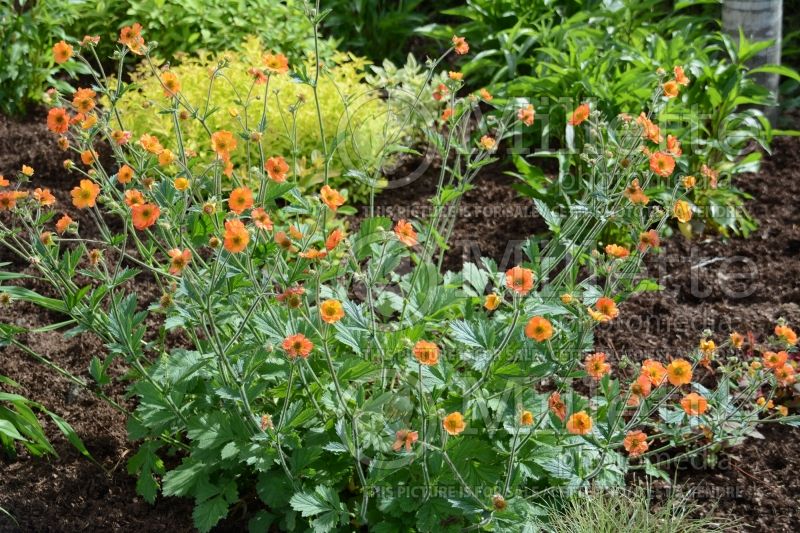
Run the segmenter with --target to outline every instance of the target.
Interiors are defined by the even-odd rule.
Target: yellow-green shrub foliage
[[[385,101],[364,82],[364,71],[369,61],[348,53],[335,52],[326,60],[319,77],[318,96],[327,149],[332,153],[329,175],[333,185],[347,189],[351,200],[364,198],[369,189],[366,184],[346,175],[348,170],[372,171],[379,162],[375,160],[383,144],[390,141],[397,129],[389,118]],[[255,85],[249,69],[263,67],[264,50],[258,38],[250,36],[239,51],[217,54],[201,53],[196,57],[187,57],[169,70],[180,79],[182,95],[201,112],[205,111],[212,74],[218,67],[223,66],[214,80],[207,108],[214,111],[205,121],[209,130],[256,131],[262,115],[265,85]],[[289,161],[296,156],[299,182],[306,191],[321,182],[324,159],[321,149],[320,130],[312,86],[298,82],[291,74],[271,75],[267,91],[268,120],[261,142],[266,155],[282,155]],[[144,133],[155,134],[163,143],[165,148],[175,149],[174,123],[169,114],[153,113],[153,105],[168,110],[172,100],[164,97],[162,88],[149,65],[143,63],[132,75],[134,87],[125,93],[118,105],[125,126],[137,138]],[[203,124],[192,116],[180,122],[185,147],[209,158],[212,152]],[[313,80],[314,64],[310,57],[303,65],[290,65],[290,70],[308,73]],[[246,151],[240,150],[232,157],[235,165],[248,165]],[[292,136],[296,136],[297,153],[292,153]]]

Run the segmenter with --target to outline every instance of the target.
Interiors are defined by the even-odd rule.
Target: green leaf
[[[193,517],[195,525],[201,533],[206,533],[212,529],[219,521],[227,515],[229,506],[225,499],[221,496],[216,496],[196,505],[193,512]]]
[[[163,487],[162,491],[165,496],[185,496],[190,493],[204,473],[205,465],[202,463],[187,460],[174,470],[167,472],[163,479]]]

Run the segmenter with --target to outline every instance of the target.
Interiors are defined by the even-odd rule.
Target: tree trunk
[[[782,0],[726,0],[723,5],[722,16],[724,31],[738,41],[740,26],[747,40],[763,41],[768,40],[775,40],[774,45],[758,53],[750,62],[751,68],[767,64],[780,64],[781,56],[782,24],[783,4]],[[778,74],[760,73],[755,77],[758,82],[766,87],[774,96],[777,103],[779,78]],[[767,115],[775,115],[778,111],[774,109]]]

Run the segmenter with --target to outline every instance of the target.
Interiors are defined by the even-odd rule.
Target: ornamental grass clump
[[[465,264],[461,272],[443,272],[441,267],[462,198],[483,167],[497,160],[498,145],[536,116],[526,103],[475,118],[478,105],[492,105],[488,94],[462,94],[464,81],[456,70],[448,74],[444,93],[450,112],[425,133],[442,161],[430,216],[421,221],[369,216],[357,228],[343,224],[342,210],[350,202],[328,172],[337,145],[325,142],[325,122],[318,115],[322,180],[311,192],[301,186],[297,147],[250,141],[276,119],[269,105],[256,116],[219,125],[204,121],[202,106],[185,97],[186,82],[152,66],[148,98],[163,99],[163,110],[149,109],[172,125],[173,138],[150,130],[134,133],[117,106],[126,91],[139,90],[96,75],[91,99],[54,95],[53,135],[79,162],[64,162],[75,184],[71,202],[81,216],[78,223],[24,172],[3,181],[1,243],[32,265],[53,296],[2,286],[2,291],[61,311],[75,331],[90,331],[104,341],[108,353],[94,357],[89,368],[100,389],[110,382],[110,362],[120,359],[132,370],[127,377],[137,407],[129,416],[129,436],[138,448],[127,464],[143,497],[152,503],[158,495],[194,497],[196,527],[208,532],[241,500],[247,500],[251,530],[349,530],[355,528],[431,531],[446,523],[459,528],[516,530],[545,512],[545,496],[553,487],[571,491],[590,486],[621,485],[631,468],[663,477],[663,467],[686,456],[707,452],[747,435],[757,422],[782,421],[782,413],[767,405],[794,384],[794,368],[777,355],[756,366],[745,354],[774,348],[793,353],[796,339],[786,323],[766,345],[721,340],[680,356],[623,364],[593,349],[593,329],[625,318],[624,299],[653,285],[637,278],[643,257],[659,247],[658,234],[671,217],[692,215],[679,208],[685,190],[663,164],[654,165],[639,122],[623,119],[617,129],[587,105],[577,108],[564,127],[585,127],[591,134],[582,149],[587,188],[568,212],[557,213],[535,202],[550,231],[549,239],[525,241],[521,263],[505,270],[489,259]],[[275,55],[251,66],[269,82],[302,67]],[[121,35],[121,54],[148,54],[145,28],[126,28]],[[597,238],[611,223],[626,229],[637,248],[617,243],[598,249]],[[321,67],[296,78],[315,109],[324,75]],[[452,49],[428,65],[431,78],[445,56],[470,53],[466,40],[455,35]],[[153,278],[163,293],[155,301],[143,299],[135,287],[144,278]],[[641,189],[656,181],[670,193],[642,202]],[[248,100],[232,98],[222,104],[244,117]],[[190,148],[185,141],[186,121],[200,121]],[[390,158],[398,147],[388,142],[377,157]],[[178,347],[165,341],[168,332],[181,332]],[[81,61],[93,48],[90,39],[76,53]],[[310,11],[310,25],[316,30],[321,17]]]

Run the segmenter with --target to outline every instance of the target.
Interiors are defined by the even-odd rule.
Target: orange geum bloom
[[[608,244],[605,248],[605,252],[610,256],[617,258],[625,258],[630,255],[630,251],[626,248],[622,246],[615,244]]]
[[[448,76],[451,80],[456,81],[461,81],[463,78],[463,74],[462,72],[452,71],[448,71]]]
[[[774,373],[779,385],[784,386],[788,386],[792,384],[796,381],[795,369],[791,364],[787,363],[779,367],[774,369]]]
[[[479,90],[479,95],[484,101],[489,102],[493,100],[493,96],[487,89],[483,88]]]
[[[56,232],[60,235],[64,234],[70,227],[73,223],[73,219],[65,214],[57,221],[55,226],[56,228]]]
[[[653,386],[657,387],[662,384],[667,374],[667,371],[663,364],[657,361],[650,359],[646,359],[642,364],[642,374],[647,376]]]
[[[788,353],[785,351],[774,352],[770,351],[765,351],[762,356],[763,362],[765,367],[772,369],[776,369],[783,366],[787,362],[788,358]]]
[[[446,85],[442,83],[439,83],[436,89],[432,93],[433,100],[440,101],[449,93],[449,91]]]
[[[675,66],[673,69],[675,80],[679,85],[686,86],[688,85],[690,80],[685,74],[682,66]]]
[[[278,74],[283,74],[289,71],[288,59],[285,55],[278,53],[278,54],[266,53],[263,58],[263,63],[268,71]]]
[[[559,392],[552,392],[548,399],[548,407],[551,412],[562,421],[566,418],[566,405],[562,400]]]
[[[679,93],[679,86],[677,82],[673,80],[669,80],[671,81],[664,82],[662,86],[663,92],[666,97],[671,99],[677,97]]]
[[[485,299],[483,306],[489,311],[493,311],[498,308],[501,303],[502,303],[502,299],[495,293],[493,293],[488,295]]]
[[[132,132],[123,130],[114,130],[111,134],[112,138],[117,145],[125,145],[130,140],[132,136]]]
[[[302,258],[310,260],[317,260],[325,258],[328,255],[327,250],[317,249],[311,248],[305,251],[304,251],[299,254]]]
[[[276,298],[279,302],[285,302],[291,308],[299,308],[302,304],[302,296],[305,291],[303,287],[297,286],[299,287],[292,287],[285,289],[282,293],[277,295]]]
[[[690,363],[682,358],[678,358],[669,363],[666,368],[668,381],[674,386],[676,387],[690,383],[692,378],[692,367]]]
[[[529,269],[520,266],[516,266],[506,271],[506,287],[515,292],[521,295],[525,295],[532,290],[534,278],[533,272]]]
[[[285,160],[282,156],[274,156],[267,159],[264,166],[269,178],[276,182],[281,183],[286,181],[289,169],[289,167]]]
[[[159,154],[163,149],[163,148],[158,139],[158,138],[153,135],[147,134],[142,134],[139,140],[139,144],[148,152],[154,154]]]
[[[94,114],[90,114],[87,118],[80,123],[82,129],[87,130],[93,127],[97,122],[97,116]]]
[[[51,206],[56,203],[56,199],[49,189],[36,188],[33,193],[34,198],[38,201],[41,206]]]
[[[285,350],[290,358],[297,358],[295,357],[307,358],[313,349],[314,345],[305,335],[298,333],[289,336],[285,338],[282,344],[283,349]]]
[[[320,305],[320,314],[323,321],[329,324],[335,323],[342,319],[345,315],[343,307],[340,301],[333,299],[324,300]]]
[[[732,347],[736,349],[741,349],[744,343],[744,336],[738,332],[734,331],[729,335],[729,339]]]
[[[211,135],[212,149],[220,158],[225,159],[229,157],[230,152],[236,148],[237,142],[234,136],[230,131],[224,130],[220,130],[215,132]]]
[[[46,246],[49,246],[55,243],[51,232],[47,231],[41,233],[39,238],[41,243]]]
[[[168,251],[167,253],[171,260],[169,272],[174,275],[180,275],[189,263],[192,257],[189,248],[182,250],[175,248]]]
[[[249,242],[250,238],[248,231],[242,222],[239,219],[225,220],[224,248],[231,253],[239,253],[245,250]]]
[[[465,38],[454,35],[452,38],[452,42],[454,50],[458,55],[463,55],[469,52],[469,46]]]
[[[485,135],[480,138],[479,144],[482,148],[488,151],[491,151],[495,149],[497,145],[497,141],[493,137],[488,135]]]
[[[649,448],[647,441],[647,434],[640,430],[627,432],[623,442],[624,449],[629,453],[630,457],[636,457],[646,452]]]
[[[9,180],[7,179],[2,175],[0,175],[0,187],[8,187],[10,184]]]
[[[590,433],[593,425],[591,417],[584,411],[580,411],[571,415],[568,420],[566,426],[568,432],[575,435],[586,435]]]
[[[531,426],[534,422],[534,418],[532,412],[524,409],[520,415],[520,419],[519,422],[521,426]]]
[[[119,42],[129,48],[131,52],[137,55],[143,55],[145,46],[145,42],[141,34],[142,27],[140,23],[135,23],[131,26],[123,27],[120,32]]]
[[[686,223],[691,220],[692,216],[692,209],[689,203],[683,200],[678,200],[673,207],[673,215],[678,221],[682,223]]]
[[[181,85],[177,75],[170,71],[166,71],[161,76],[161,84],[162,82],[164,96],[169,98],[177,95],[177,94],[181,89]]]
[[[660,244],[660,239],[657,231],[653,229],[643,232],[639,235],[639,242],[638,249],[640,252],[644,252],[650,247],[657,248]]]
[[[190,186],[190,182],[187,178],[183,177],[178,177],[173,181],[173,185],[175,189],[182,192],[188,190]]]
[[[175,158],[174,154],[171,150],[167,149],[163,149],[158,155],[158,162],[160,166],[164,167],[168,166],[174,162]]]
[[[442,122],[446,122],[450,120],[450,119],[453,115],[454,111],[452,107],[448,107],[443,110],[440,119]]]
[[[138,230],[144,230],[154,225],[160,215],[160,209],[157,205],[148,203],[135,205],[131,208],[133,225]]]
[[[124,198],[125,204],[129,207],[131,207],[145,203],[143,194],[139,191],[135,189],[131,189],[124,192]]]
[[[333,211],[336,211],[338,207],[339,207],[345,203],[345,199],[339,192],[327,185],[324,185],[320,192],[320,198],[327,207]]]
[[[256,228],[267,231],[271,231],[273,228],[273,224],[267,212],[262,208],[255,208],[251,213],[251,218]]]
[[[83,164],[88,166],[96,161],[97,155],[93,150],[88,150],[88,149],[81,152],[80,157]]]
[[[716,188],[719,175],[719,171],[713,169],[705,164],[701,165],[701,174],[708,179],[710,188]]]
[[[651,392],[652,384],[649,376],[643,372],[632,382],[630,388],[630,396],[628,400],[627,405],[634,407],[638,406],[643,398],[646,398]]]
[[[658,151],[651,155],[649,162],[651,171],[662,177],[669,177],[673,172],[675,168],[675,161],[672,156],[665,152]]]
[[[587,310],[592,319],[599,322],[607,322],[614,319],[619,315],[619,311],[614,300],[608,297],[601,297],[596,301],[594,309],[588,308]]]
[[[404,219],[400,219],[394,227],[394,232],[400,242],[409,247],[414,246],[418,243],[416,230],[415,232],[411,224]]]
[[[649,202],[649,198],[643,191],[640,186],[638,179],[634,179],[631,183],[625,190],[623,194],[631,203],[636,204],[645,205]]]
[[[428,366],[436,365],[438,362],[440,351],[436,344],[425,340],[420,340],[415,343],[413,350],[413,355],[420,364]]]
[[[95,206],[97,197],[100,191],[100,187],[89,179],[83,179],[78,186],[72,189],[71,193],[73,204],[76,208],[83,209]]]
[[[410,452],[414,443],[418,441],[418,432],[404,429],[396,431],[396,439],[391,448],[396,452],[398,452],[404,447],[406,451]]]
[[[774,328],[774,332],[776,336],[790,345],[797,345],[797,335],[789,326],[785,325],[778,325]]]
[[[677,138],[670,134],[667,134],[667,152],[671,154],[676,157],[680,157],[682,154],[682,150],[680,141]]]
[[[535,110],[533,104],[528,104],[527,106],[519,110],[517,114],[517,118],[527,126],[532,126],[534,122],[535,118]]]
[[[62,134],[67,132],[69,127],[69,116],[66,110],[63,108],[57,107],[59,108],[53,108],[49,110],[47,118],[47,126],[50,131],[57,134]]]
[[[585,121],[589,117],[590,113],[590,108],[587,103],[583,103],[576,108],[572,113],[568,120],[568,124],[575,126],[580,124]]]
[[[450,435],[454,436],[463,432],[466,426],[464,418],[460,412],[456,411],[447,415],[443,420],[443,429]]]
[[[28,177],[32,177],[34,174],[34,169],[31,167],[27,165],[23,164],[20,171],[24,176]]]
[[[657,144],[661,143],[663,139],[659,127],[647,118],[644,112],[641,112],[636,121],[642,128],[642,136]]]
[[[57,64],[61,64],[67,61],[71,58],[73,54],[73,50],[72,46],[68,44],[63,40],[61,40],[53,46],[52,50],[53,54],[54,60]]]
[[[228,200],[228,205],[229,209],[238,215],[244,211],[252,207],[254,201],[252,192],[248,187],[244,186],[233,189]]]
[[[587,356],[584,362],[587,374],[596,380],[600,380],[605,375],[611,372],[611,365],[606,362],[607,354],[600,352]]]
[[[694,392],[688,394],[683,397],[680,403],[687,415],[694,416],[698,416],[704,414],[708,408],[708,401],[702,396]]]
[[[343,234],[341,230],[337,228],[328,235],[325,242],[325,246],[326,250],[331,251],[335,249],[341,241],[343,237]]]
[[[682,180],[682,185],[683,185],[685,189],[689,190],[693,188],[696,184],[696,180],[695,176],[689,175],[688,176],[684,176]]]
[[[95,99],[97,95],[95,91],[85,88],[80,88],[74,93],[72,102],[74,107],[81,113],[88,114],[96,105]]]
[[[27,196],[27,193],[20,192],[16,191],[6,191],[4,192],[0,192],[0,211],[9,210],[13,209],[16,205],[16,201]]]
[[[702,339],[699,344],[699,349],[704,355],[708,355],[712,354],[716,350],[716,346],[715,342],[711,339]]]
[[[551,323],[546,318],[539,316],[535,316],[530,319],[526,325],[525,330],[525,335],[530,338],[538,342],[543,342],[549,339],[553,336],[553,328]]]

